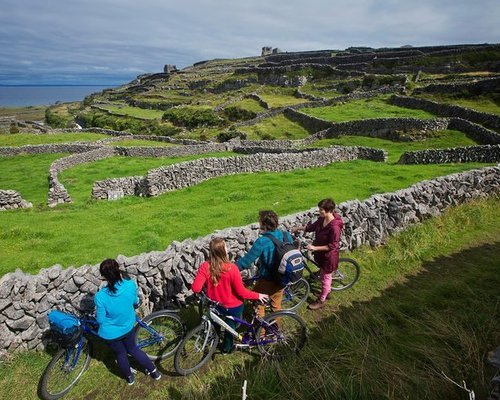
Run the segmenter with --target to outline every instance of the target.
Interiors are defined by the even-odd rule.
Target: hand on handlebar
[[[259,293],[259,302],[263,303],[264,304],[270,301],[270,297],[266,294]]]

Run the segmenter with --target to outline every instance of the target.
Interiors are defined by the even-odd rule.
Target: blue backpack
[[[80,330],[80,322],[78,318],[74,315],[57,310],[53,310],[48,313],[48,319],[51,330],[61,335],[65,335],[72,336],[75,332]]]
[[[282,232],[285,241],[280,241],[270,234],[264,233],[265,236],[272,240],[272,241],[275,246],[274,263],[274,280],[279,286],[284,287],[290,283],[293,283],[301,279],[305,265],[305,262],[302,253],[295,246],[292,242],[287,242],[285,232]]]

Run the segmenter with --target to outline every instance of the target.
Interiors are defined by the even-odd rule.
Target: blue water
[[[64,102],[81,101],[88,95],[92,93],[99,92],[112,86],[0,86],[0,107],[12,107],[42,105],[50,105],[59,102]]]

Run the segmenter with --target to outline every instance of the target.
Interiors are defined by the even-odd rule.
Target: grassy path
[[[156,383],[141,374],[132,388],[119,379],[111,356],[105,348],[98,347],[90,368],[67,398],[72,399],[119,399],[126,398],[167,399],[240,399],[243,380],[248,380],[248,394],[250,399],[437,399],[466,398],[466,394],[441,378],[440,370],[459,382],[463,379],[475,390],[478,398],[484,398],[488,379],[493,372],[485,367],[482,359],[486,351],[497,346],[500,335],[500,303],[498,295],[500,284],[500,226],[499,199],[491,199],[457,207],[443,216],[413,227],[389,240],[386,246],[375,249],[364,248],[350,254],[363,265],[361,280],[352,290],[336,294],[324,310],[314,313],[304,309],[300,311],[308,323],[309,341],[301,355],[282,364],[271,364],[262,360],[257,354],[240,352],[226,357],[216,354],[215,360],[199,373],[185,378],[175,376],[171,358],[159,364],[165,378]],[[26,353],[0,364],[1,399],[35,399],[37,383],[50,357],[44,353]],[[190,310],[184,310],[183,315],[188,316]]]

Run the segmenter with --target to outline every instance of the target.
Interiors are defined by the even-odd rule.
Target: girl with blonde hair
[[[206,289],[206,294],[210,299],[219,303],[219,311],[226,315],[241,318],[243,311],[243,299],[266,301],[269,299],[267,295],[251,291],[244,287],[238,267],[229,261],[225,243],[223,238],[216,237],[211,240],[209,247],[209,259],[201,264],[192,285],[193,292],[199,293],[205,285]],[[233,348],[233,338],[231,334],[226,332],[223,339],[222,353],[230,353]],[[232,328],[236,328],[236,322],[230,319],[225,320]]]

